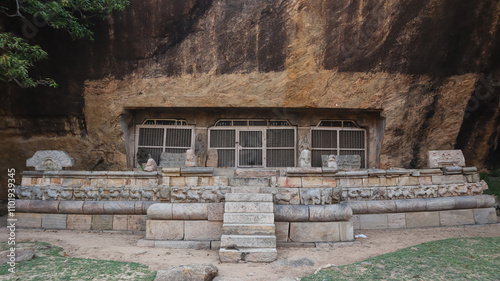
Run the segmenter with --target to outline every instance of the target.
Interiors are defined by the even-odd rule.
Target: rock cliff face
[[[49,51],[51,60],[40,67],[45,75],[53,77],[62,85],[57,89],[20,89],[10,85],[1,85],[0,155],[3,167],[25,168],[24,161],[38,149],[65,149],[75,160],[77,169],[126,169],[126,130],[124,114],[128,109],[154,107],[288,107],[380,110],[385,121],[384,137],[381,144],[380,167],[425,167],[427,149],[464,149],[468,165],[486,166],[498,164],[500,113],[499,105],[500,5],[498,1],[478,0],[455,1],[421,0],[387,1],[345,0],[336,1],[306,0],[204,0],[172,1],[146,0],[133,2],[125,12],[111,16],[103,22],[96,22],[95,43],[69,41],[65,34],[44,28],[33,40]]]

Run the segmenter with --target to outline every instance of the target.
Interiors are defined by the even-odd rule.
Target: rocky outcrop
[[[500,10],[494,1],[462,1],[412,0],[391,2],[383,1],[290,1],[262,0],[242,1],[212,0],[168,1],[134,1],[124,13],[112,15],[105,22],[96,22],[95,43],[70,42],[64,34],[44,29],[34,39],[50,52],[51,60],[41,67],[43,73],[55,78],[62,85],[57,89],[22,89],[2,84],[0,137],[4,140],[0,146],[1,166],[25,169],[24,163],[37,149],[66,150],[75,160],[75,168],[92,170],[107,169],[119,170],[127,167],[128,110],[143,107],[287,107],[380,110],[386,126],[381,146],[380,167],[424,167],[427,150],[462,148],[468,164],[483,168],[497,153],[499,117],[498,78]],[[480,109],[470,107],[479,86],[490,90],[488,102],[481,100]]]

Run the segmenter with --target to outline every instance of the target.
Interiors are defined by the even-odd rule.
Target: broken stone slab
[[[473,174],[477,173],[478,169],[477,171],[477,167],[463,167],[463,173],[466,174]]]
[[[449,175],[462,174],[463,172],[463,168],[458,166],[451,166],[447,167],[444,167],[442,168],[444,176],[445,175]]]
[[[361,167],[361,157],[358,155],[339,155],[337,156],[336,157],[337,167],[339,171],[344,171],[359,170]]]
[[[465,159],[463,154],[461,150],[432,150],[428,152],[428,168],[441,168],[445,167],[454,166],[465,167]]]
[[[15,258],[13,257],[14,260],[10,260],[11,257],[7,256],[11,253],[10,250],[0,252],[0,264],[3,265],[8,262],[12,262],[10,261],[17,262],[15,263],[33,259],[35,257],[35,253],[33,249],[16,249],[15,254]]]
[[[64,151],[54,150],[43,150],[41,151],[37,151],[31,158],[27,159],[26,164],[27,167],[35,167],[35,170],[42,171],[50,171],[48,170],[57,171],[67,167],[72,167],[74,164],[74,159],[70,157],[68,153]]]
[[[169,270],[159,270],[156,276],[155,281],[210,281],[214,279],[218,274],[218,268],[212,264],[192,264],[188,265],[185,265],[168,269]]]

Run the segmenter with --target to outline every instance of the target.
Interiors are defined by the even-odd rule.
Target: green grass
[[[35,258],[31,260],[17,263],[15,274],[8,272],[9,264],[4,264],[0,266],[0,279],[3,280],[68,280],[154,280],[157,272],[148,270],[146,266],[136,263],[77,258],[72,258],[61,255],[62,248],[53,246],[47,243],[39,242],[21,242],[16,244],[16,249],[27,248],[35,250]],[[0,251],[7,250],[9,247],[6,242],[0,242]]]
[[[494,195],[499,199],[500,199],[500,177],[495,177],[491,175],[486,175],[488,174],[481,173],[481,178],[485,180],[485,181],[488,185],[488,190],[487,190],[483,193],[487,194]]]
[[[435,241],[404,249],[365,260],[372,264],[363,266],[361,262],[320,271],[316,274],[302,278],[303,281],[317,280],[321,281],[332,280],[500,280],[500,237],[494,238],[472,238],[450,239]]]

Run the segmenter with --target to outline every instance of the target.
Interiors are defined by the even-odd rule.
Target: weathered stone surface
[[[439,168],[453,166],[465,167],[465,159],[463,154],[461,150],[429,150],[428,153],[428,168]]]
[[[353,214],[364,214],[368,212],[368,210],[367,205],[365,201],[348,201],[350,202],[345,202],[352,210]]]
[[[2,251],[0,253],[0,264],[4,265],[5,263],[10,262],[14,262],[16,263],[33,259],[35,256],[35,251],[32,249],[16,249],[15,252],[15,256],[13,260],[11,260],[11,257],[7,256],[11,254],[10,250]]]
[[[104,202],[102,201],[85,201],[83,205],[83,213],[86,214],[104,214]]]
[[[387,229],[388,227],[388,218],[387,214],[362,214],[364,215],[359,215],[360,225],[360,229]]]
[[[172,207],[172,219],[177,220],[208,220],[208,203],[175,203]]]
[[[351,218],[352,214],[352,209],[346,204],[338,204],[334,205],[329,205],[309,206],[309,221],[316,222],[322,222],[343,221],[347,221]]]
[[[30,212],[39,213],[54,213],[54,214],[58,213],[59,204],[60,202],[59,201],[39,200],[34,200],[30,202],[29,209],[30,207]]]
[[[41,228],[42,226],[42,214],[26,213],[16,213],[17,222],[17,226],[20,228]]]
[[[107,214],[134,214],[135,212],[135,202],[131,201],[105,201],[103,205],[104,213]]]
[[[462,225],[471,224],[475,224],[474,213],[472,209],[469,209],[465,210],[458,210],[440,211],[440,225],[443,226]]]
[[[209,203],[207,207],[207,217],[209,221],[223,221],[224,207],[225,203]]]
[[[128,215],[113,215],[113,230],[128,230]]]
[[[163,167],[161,171],[162,175],[162,176],[166,177],[170,177],[172,176],[177,177],[181,175],[181,169],[178,167]],[[160,165],[161,167],[161,162]]]
[[[144,215],[128,215],[128,230],[135,231],[145,231],[146,229],[146,216]]]
[[[396,206],[396,211],[400,213],[407,212],[413,212],[426,211],[427,209],[427,200],[423,199],[407,199],[405,200],[395,200]]]
[[[172,209],[173,204],[171,203],[157,203],[155,204],[154,204],[148,208],[147,213],[148,219],[155,220],[171,220],[172,218]]]
[[[388,224],[388,228],[391,229],[397,229],[406,228],[406,215],[403,213],[393,213],[391,214],[387,214]]]
[[[263,187],[259,189],[261,193],[269,193],[273,195],[273,200],[275,204],[300,204],[300,197],[299,188],[294,188],[272,187]]]
[[[308,205],[331,204],[333,203],[333,197],[332,188],[301,188],[300,190],[300,194],[301,204]],[[303,180],[304,182],[304,177]]]
[[[479,196],[475,196],[475,197],[477,201],[477,208],[487,208],[491,207],[495,204],[495,200],[492,196],[488,195],[481,195]],[[31,204],[30,207],[31,209]]]
[[[60,213],[69,214],[83,214],[83,207],[84,201],[61,201],[59,204],[58,209]]]
[[[305,222],[309,220],[309,210],[308,206],[302,205],[274,205],[274,215],[275,221],[290,222]]]
[[[210,167],[183,167],[185,168],[181,168],[181,175],[184,176],[212,176],[214,171],[214,168]]]
[[[339,171],[359,170],[361,166],[361,159],[359,155],[337,155],[336,158],[337,166]]]
[[[397,207],[396,203],[392,200],[384,200],[382,201],[370,201],[366,202],[367,206],[367,212],[370,213],[374,214],[379,213],[391,213],[396,212]]]
[[[223,224],[223,234],[228,235],[273,235],[275,232],[275,224],[241,224]]]
[[[340,241],[340,222],[293,222],[290,225],[290,232],[289,237],[291,242],[333,242]]]
[[[267,194],[239,193],[230,193],[226,195],[226,202],[272,202],[272,198],[273,199],[271,194]]]
[[[24,212],[28,213],[29,211],[29,207],[31,200],[19,200],[19,199],[15,201],[16,205],[15,206],[16,212]]]
[[[430,227],[439,226],[440,224],[439,216],[439,212],[435,211],[437,212],[420,212],[408,213],[406,214],[406,218],[407,228],[411,228]]]
[[[446,197],[442,198],[433,198],[429,199],[426,201],[427,207],[427,211],[449,210],[451,210],[455,208],[455,202],[454,198],[449,197]]]
[[[339,223],[340,237],[340,241],[345,242],[350,241],[354,241],[354,230],[352,222],[341,222]]]
[[[279,176],[279,172],[278,170],[270,169],[236,169],[234,173],[235,177],[264,177]]]
[[[496,212],[495,208],[484,208],[480,209],[474,209],[474,215],[475,223],[478,224],[486,224],[497,223],[497,219]]]
[[[458,197],[454,197],[455,203],[455,208],[458,209],[472,209],[476,208],[477,204],[477,201],[475,197],[471,196],[456,196]]]
[[[290,168],[290,167],[286,169],[286,172],[287,176],[292,177],[301,176],[305,176],[320,175],[322,172],[322,168],[308,167],[300,167]]]
[[[227,249],[220,249],[219,255],[221,262],[271,262],[277,259],[277,252],[275,248],[260,248],[254,249],[250,248],[248,249],[241,249],[237,250]]]
[[[226,202],[225,205],[225,212],[230,213],[256,213],[273,212],[273,203],[271,202]]]
[[[26,162],[26,167],[35,167],[35,170],[61,170],[66,167],[72,167],[74,164],[74,159],[70,157],[68,153],[64,151],[52,150],[41,150],[43,151],[38,151],[34,154],[32,158],[28,159]]]
[[[67,217],[67,229],[74,230],[90,230],[91,228],[92,219],[92,215],[73,215],[69,214]]]
[[[229,185],[232,186],[250,186],[254,187],[261,186],[265,187],[269,186],[270,182],[269,178],[250,177],[246,178],[240,177],[242,178],[229,178]]]
[[[112,230],[113,228],[113,215],[92,215],[92,224],[91,229],[94,230]]]
[[[42,228],[47,229],[66,229],[67,223],[67,215],[63,214],[43,214],[42,217]]]
[[[262,213],[224,213],[224,223],[226,223],[233,224],[231,223],[240,224],[250,223],[255,224],[270,224],[274,223],[274,214]]]
[[[278,177],[277,184],[278,187],[301,187],[302,185],[302,178],[300,177]]]
[[[184,240],[220,240],[222,233],[222,222],[200,221],[184,221]]]
[[[235,248],[233,247],[240,248],[276,248],[276,237],[273,235],[222,235],[221,240],[221,248]]]
[[[210,281],[218,275],[218,271],[217,267],[211,264],[192,264],[190,265],[176,267],[166,270],[159,270],[154,281]]]
[[[154,242],[154,247],[159,248],[163,248],[184,249],[208,250],[209,250],[211,245],[211,241],[194,241],[172,240],[157,240],[155,241]]]
[[[184,221],[178,220],[163,221],[161,220],[147,220],[146,225],[146,239],[161,240],[182,240],[184,237]]]
[[[288,241],[289,229],[290,225],[289,222],[275,222],[275,234],[277,242],[284,242]]]

